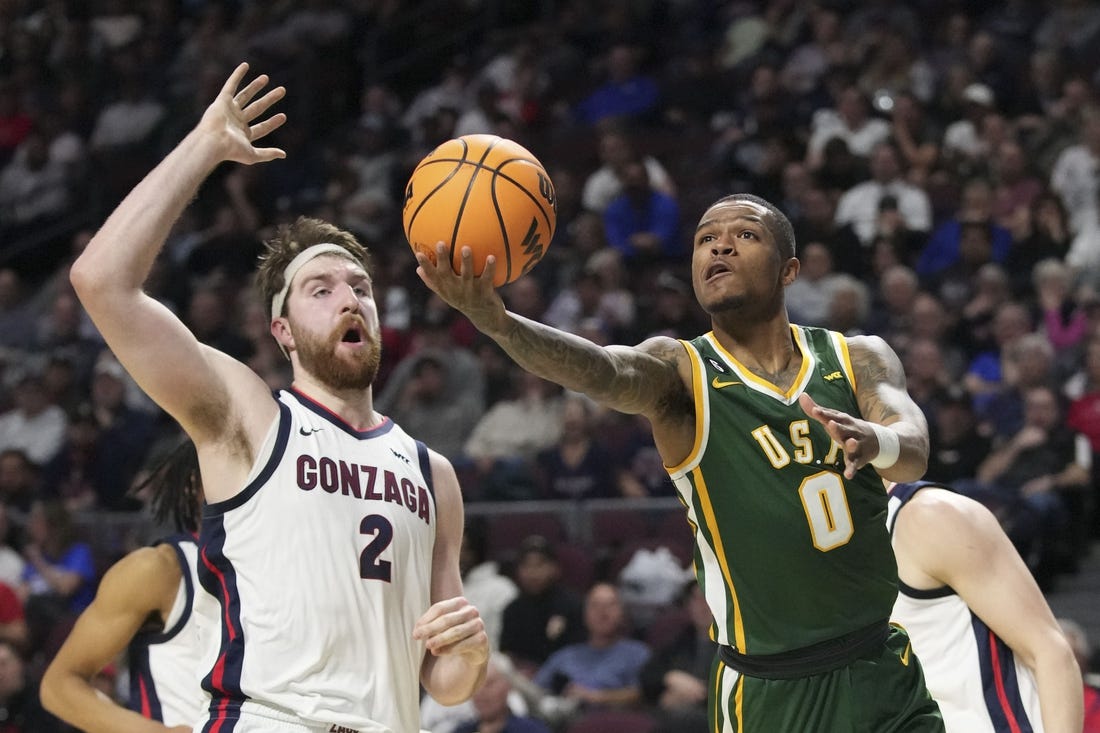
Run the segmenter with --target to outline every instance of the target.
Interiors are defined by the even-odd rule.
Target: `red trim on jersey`
[[[1010,729],[1010,733],[1021,733],[1021,729],[1017,720],[1013,709],[1008,700],[1003,677],[1000,673],[1001,665],[999,657],[998,640],[995,634],[990,629],[988,636],[993,672],[993,678],[995,685],[997,697]]]

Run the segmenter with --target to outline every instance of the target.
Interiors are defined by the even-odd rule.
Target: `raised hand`
[[[242,88],[238,89],[249,69],[248,63],[241,63],[230,76],[215,99],[205,112],[197,129],[210,135],[217,142],[222,159],[247,164],[263,162],[286,157],[284,150],[273,147],[256,147],[255,143],[283,125],[287,119],[286,114],[278,113],[257,122],[274,104],[285,96],[286,90],[280,85],[257,97],[270,81],[267,75],[259,75]]]
[[[442,241],[435,245],[434,259],[420,250],[415,253],[418,264],[417,273],[426,285],[452,307],[464,313],[474,325],[485,333],[489,333],[505,319],[505,306],[493,286],[496,258],[490,255],[480,276],[475,276],[471,249],[465,245],[461,250],[461,264],[459,273],[454,272],[446,246]]]

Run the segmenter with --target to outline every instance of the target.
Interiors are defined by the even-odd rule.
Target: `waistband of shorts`
[[[727,645],[719,646],[719,656],[727,666],[744,675],[766,679],[795,679],[829,672],[851,663],[884,644],[890,629],[887,619],[883,619],[850,633],[804,647],[771,655],[746,655]]]

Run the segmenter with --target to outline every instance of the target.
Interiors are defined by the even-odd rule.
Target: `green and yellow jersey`
[[[697,441],[685,462],[667,469],[685,506],[696,539],[695,571],[715,618],[716,640],[745,654],[773,654],[793,650],[849,633],[888,618],[897,592],[897,570],[885,521],[888,498],[877,472],[867,465],[851,480],[844,479],[844,453],[818,422],[805,414],[797,400],[804,391],[819,404],[859,417],[853,372],[844,336],[823,329],[792,326],[794,340],[803,355],[801,371],[786,392],[749,371],[721,346],[711,332],[683,343],[691,358]]]

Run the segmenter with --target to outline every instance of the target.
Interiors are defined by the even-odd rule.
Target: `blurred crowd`
[[[673,496],[646,426],[524,373],[421,284],[400,224],[404,187],[413,166],[440,142],[465,133],[493,133],[519,141],[544,163],[557,189],[558,227],[546,256],[531,273],[501,290],[509,309],[603,343],[636,343],[656,333],[689,338],[707,329],[687,274],[692,230],[705,207],[727,192],[749,191],[779,204],[795,225],[802,273],[786,294],[792,322],[883,336],[903,359],[911,393],[927,414],[933,442],[927,479],[947,482],[993,508],[1045,590],[1075,569],[1100,531],[1100,113],[1100,6],[1087,0],[968,2],[945,0],[545,0],[517,3],[500,0],[2,0],[0,4],[0,540],[0,606],[42,604],[33,619],[62,619],[83,607],[109,557],[91,557],[70,527],[89,511],[142,512],[142,472],[178,439],[178,428],[147,399],[104,346],[68,284],[68,266],[109,211],[199,117],[232,67],[242,59],[287,87],[288,123],[273,136],[286,160],[218,170],[172,232],[146,288],[208,344],[248,363],[277,388],[288,385],[289,365],[277,349],[250,278],[264,239],[278,224],[304,214],[322,217],[356,233],[370,247],[385,343],[376,407],[455,462],[468,502]],[[58,633],[48,622],[22,632],[14,647],[40,661]],[[46,580],[50,566],[68,570],[64,587]]]

